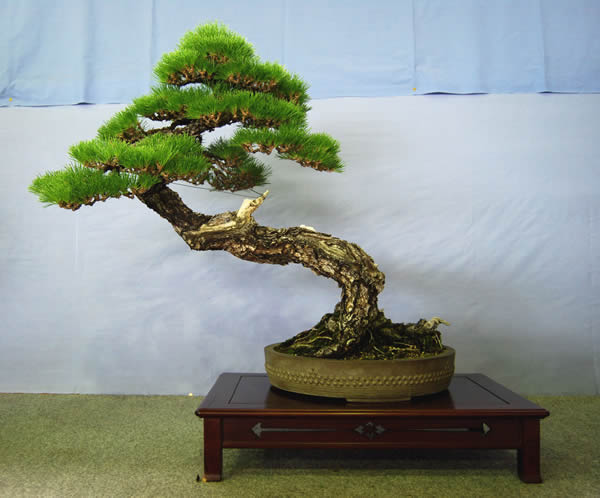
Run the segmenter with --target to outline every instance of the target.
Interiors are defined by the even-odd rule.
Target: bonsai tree
[[[42,202],[73,210],[113,198],[137,199],[166,220],[192,250],[224,250],[243,260],[280,265],[301,264],[321,276],[334,279],[341,289],[341,299],[332,312],[325,314],[315,326],[280,344],[278,351],[299,355],[327,358],[364,359],[385,359],[434,355],[443,351],[438,325],[445,322],[438,318],[410,324],[392,323],[378,307],[378,296],[384,286],[384,275],[370,256],[357,245],[307,227],[273,228],[257,224],[252,214],[266,199],[268,191],[253,199],[245,199],[238,210],[211,215],[192,211],[168,185],[176,181],[209,186],[218,191],[243,191],[266,185],[270,170],[252,155],[257,152],[271,153],[321,172],[340,172],[339,143],[327,134],[310,132],[307,125],[308,97],[306,83],[277,64],[260,61],[248,41],[219,24],[207,24],[187,33],[173,52],[165,54],[154,68],[158,83],[149,94],[136,99],[102,126],[95,139],[78,143],[69,150],[74,163],[61,170],[47,173],[36,178],[29,188]],[[238,125],[230,138],[203,143],[204,134],[231,123]]]

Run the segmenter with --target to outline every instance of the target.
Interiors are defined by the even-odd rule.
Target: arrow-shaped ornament
[[[260,439],[263,432],[329,432],[334,431],[337,429],[323,428],[272,428],[262,427],[262,423],[260,422],[252,427],[252,432]]]

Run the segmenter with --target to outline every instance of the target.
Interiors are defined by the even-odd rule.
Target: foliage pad
[[[146,192],[152,185],[183,181],[197,185],[207,184],[216,190],[239,191],[266,184],[271,170],[251,154],[276,150],[280,158],[291,160],[320,171],[341,171],[343,165],[338,155],[339,145],[334,139],[323,133],[312,134],[307,128],[308,96],[306,83],[279,64],[263,62],[255,55],[253,47],[244,38],[217,23],[201,26],[185,35],[174,52],[165,54],[156,65],[155,73],[158,83],[149,94],[135,99],[132,104],[116,114],[100,128],[95,139],[81,142],[69,150],[75,163],[60,172],[48,173],[37,177],[29,189],[45,203],[73,209],[113,197],[132,197]],[[203,145],[203,134],[226,125],[235,125],[237,129],[230,138]]]

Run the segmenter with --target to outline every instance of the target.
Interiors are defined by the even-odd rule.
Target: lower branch
[[[171,223],[176,231],[181,234],[182,231],[196,228],[201,226],[210,220],[211,216],[204,215],[193,211],[184,203],[179,195],[164,184],[160,183],[153,186],[147,191],[137,196],[140,201]]]

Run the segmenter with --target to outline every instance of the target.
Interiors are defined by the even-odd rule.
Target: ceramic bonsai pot
[[[408,400],[414,397],[433,394],[446,390],[454,373],[455,349],[446,346],[441,354],[433,356],[392,360],[355,360],[325,359],[292,355],[277,352],[274,348],[279,344],[273,344],[265,347],[265,368],[271,384],[280,389],[296,393],[327,397],[344,398],[350,402],[387,402]]]

